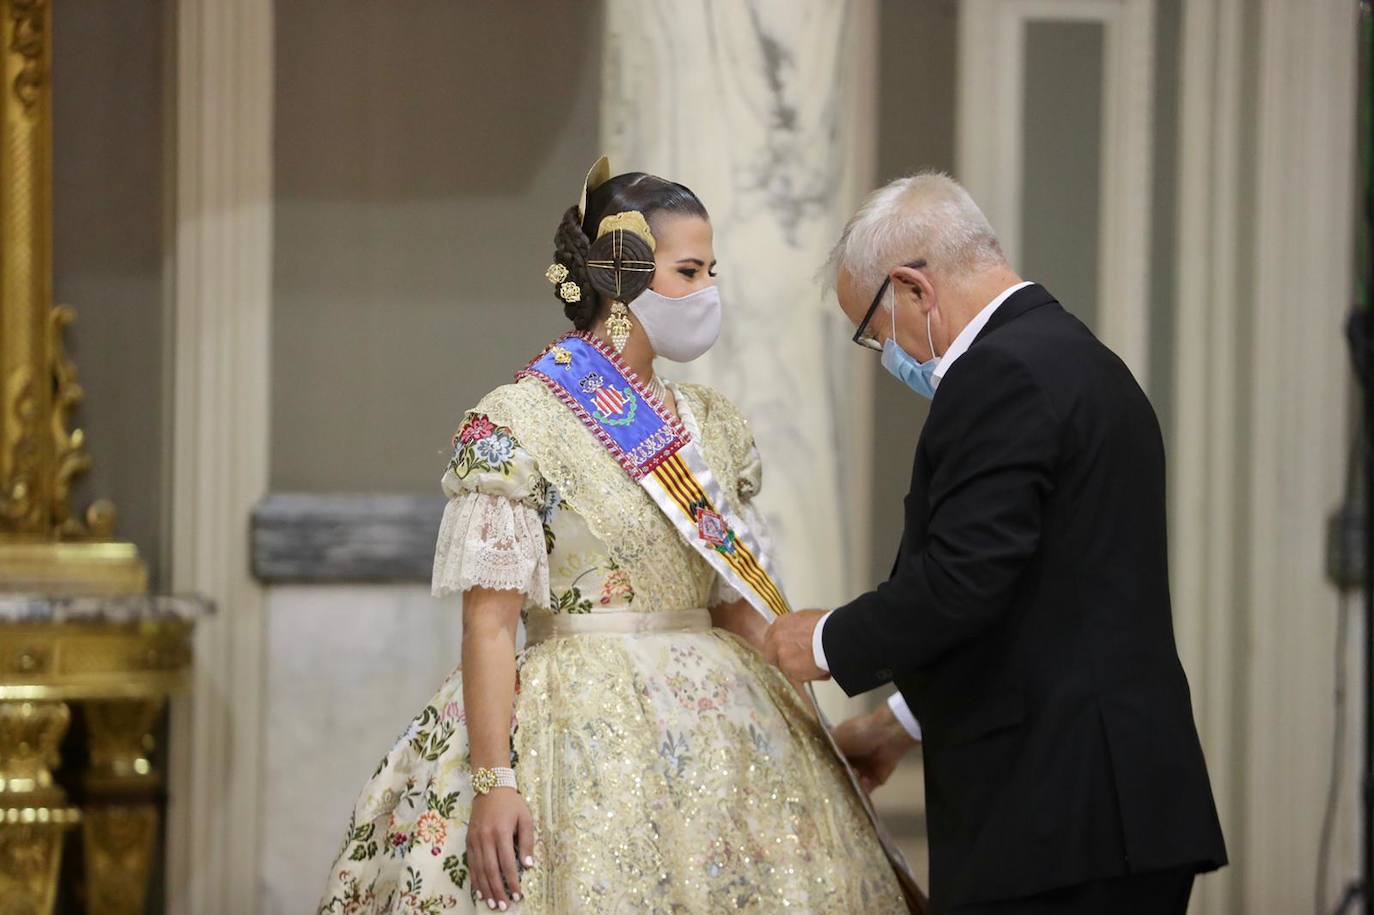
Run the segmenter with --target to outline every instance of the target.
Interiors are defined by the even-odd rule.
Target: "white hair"
[[[861,288],[876,291],[885,275],[894,267],[920,259],[925,261],[930,271],[957,284],[974,271],[1007,263],[991,224],[966,190],[944,172],[927,171],[895,180],[873,192],[847,224],[828,261],[825,278],[833,287],[841,269]]]

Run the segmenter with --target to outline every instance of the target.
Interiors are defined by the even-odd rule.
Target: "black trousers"
[[[1077,915],[1185,915],[1195,875],[1192,869],[1175,869],[1150,873],[1138,874],[1074,885],[1019,899],[998,901],[956,908],[951,915]]]

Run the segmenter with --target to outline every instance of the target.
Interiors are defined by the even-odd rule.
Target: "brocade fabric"
[[[898,887],[857,798],[812,717],[788,682],[741,639],[718,628],[696,632],[592,634],[550,638],[519,653],[511,761],[535,821],[535,867],[521,873],[523,899],[508,910],[522,913],[907,912]],[[526,614],[652,613],[692,609],[736,598],[576,417],[534,378],[497,389],[465,416],[442,484],[450,498],[436,551],[434,593],[447,595],[475,585],[522,591]],[[472,801],[461,670],[453,673],[383,759],[361,793],[319,909],[320,913],[436,913],[489,911],[474,900],[464,849]],[[752,502],[761,485],[760,463],[747,424],[731,404],[708,387],[674,386],[684,424],[719,480],[733,481],[737,507],[753,530],[765,531]]]

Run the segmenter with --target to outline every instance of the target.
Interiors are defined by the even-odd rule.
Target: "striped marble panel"
[[[445,505],[444,496],[278,493],[262,499],[253,512],[251,550],[254,576],[265,582],[405,582],[426,583],[430,580],[436,535]]]

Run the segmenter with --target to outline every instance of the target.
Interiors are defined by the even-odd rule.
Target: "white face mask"
[[[656,354],[675,362],[691,362],[706,353],[719,338],[722,322],[722,308],[718,288],[711,286],[681,298],[669,298],[647,288],[628,306],[643,328]]]

